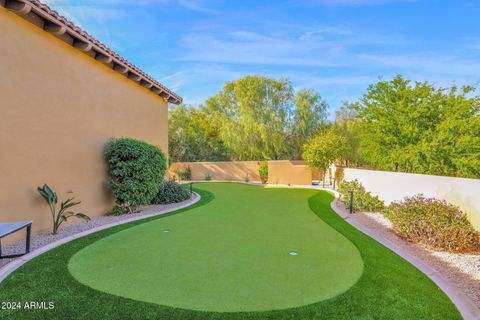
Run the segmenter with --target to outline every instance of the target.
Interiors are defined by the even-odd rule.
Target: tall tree
[[[291,143],[289,159],[301,159],[302,147],[304,143],[326,125],[327,121],[327,113],[328,105],[325,100],[323,100],[319,93],[311,89],[302,89],[296,92],[294,99],[295,106],[294,111],[293,118],[290,124],[290,145]]]
[[[207,114],[198,109],[189,106],[181,105],[171,107],[169,111],[169,153],[171,161],[200,161],[204,160],[213,161],[227,160],[230,158],[229,153],[220,139],[218,135],[218,130],[212,124]]]
[[[321,132],[314,136],[305,143],[303,147],[303,158],[309,167],[320,169],[325,171],[335,160],[343,158],[347,150],[345,138],[337,133],[332,127]]]
[[[341,135],[345,137],[345,141],[347,149],[344,158],[347,166],[351,164],[356,165],[360,162],[361,158],[360,151],[360,139],[359,135],[357,114],[358,104],[344,102],[336,112],[336,115],[334,125],[335,130]]]
[[[246,76],[236,81],[227,82],[222,91],[213,97],[208,99],[203,109],[209,116],[213,124],[219,131],[220,138],[231,152],[233,160],[281,159],[288,151],[285,139],[287,124],[291,111],[291,102],[293,94],[292,84],[286,79],[278,80],[260,76]]]
[[[382,81],[370,86],[357,108],[358,112],[358,123],[360,131],[362,160],[378,169],[431,174],[454,175],[469,177],[480,177],[478,158],[480,158],[479,141],[480,126],[479,122],[480,108],[480,102],[478,97],[471,97],[474,87],[454,88],[438,88],[427,82],[412,82],[399,76],[389,81]]]

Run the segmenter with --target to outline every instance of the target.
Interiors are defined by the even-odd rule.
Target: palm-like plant
[[[90,217],[82,213],[76,213],[72,211],[68,210],[69,209],[81,203],[82,202],[75,202],[74,198],[70,198],[60,203],[60,208],[57,212],[57,206],[58,198],[56,193],[46,184],[44,184],[43,187],[38,187],[37,189],[41,196],[45,199],[48,204],[50,208],[53,222],[53,228],[52,233],[57,234],[61,224],[69,218],[73,216],[88,221],[90,220]]]

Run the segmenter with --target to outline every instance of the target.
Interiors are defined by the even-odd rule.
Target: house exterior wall
[[[159,146],[164,152],[168,152],[168,134],[167,104],[164,99],[58,39],[5,9],[0,7],[0,90],[0,222],[19,220],[33,220],[33,232],[45,231],[51,228],[51,218],[47,205],[35,189],[46,182],[56,191],[60,199],[67,197],[69,191],[73,191],[76,199],[82,201],[77,209],[93,217],[107,213],[111,209],[112,199],[105,186],[106,170],[102,154],[104,144],[112,137],[132,137]],[[77,222],[72,218],[70,223]]]

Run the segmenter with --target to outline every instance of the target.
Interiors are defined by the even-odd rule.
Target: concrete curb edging
[[[335,194],[335,200],[331,202],[331,207],[338,215],[355,228],[383,245],[397,254],[406,260],[431,279],[450,299],[455,305],[465,320],[480,320],[480,311],[467,295],[461,291],[455,286],[451,284],[439,273],[414,256],[392,243],[391,241],[377,237],[364,228],[349,221],[349,213],[346,209],[339,206],[337,202],[339,197],[338,192],[329,190]]]
[[[53,249],[71,241],[88,235],[99,231],[120,225],[168,213],[188,207],[198,202],[202,198],[198,193],[194,192],[196,198],[187,200],[179,206],[170,208],[152,213],[115,222],[92,228],[76,234],[58,240],[36,249],[27,254],[16,259],[8,263],[0,269],[0,283],[8,277],[8,276],[25,263],[42,254]]]

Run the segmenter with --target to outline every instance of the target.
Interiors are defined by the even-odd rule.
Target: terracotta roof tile
[[[107,46],[67,19],[56,11],[50,8],[48,5],[37,0],[18,0],[12,1],[6,0],[4,6],[22,16],[24,16],[32,12],[41,18],[62,26],[65,26],[69,35],[75,38],[78,34],[81,37],[80,40],[90,43],[94,46],[93,49],[97,52],[112,57],[114,63],[118,65],[122,65],[128,68],[128,72],[141,76],[141,79],[137,81],[131,80],[140,84],[143,81],[154,91],[172,103],[182,103],[182,98],[172,91],[118,54]],[[24,10],[16,10],[16,6],[12,4],[9,5],[10,1],[12,3],[24,5]],[[31,6],[31,8],[25,7],[26,6]]]

